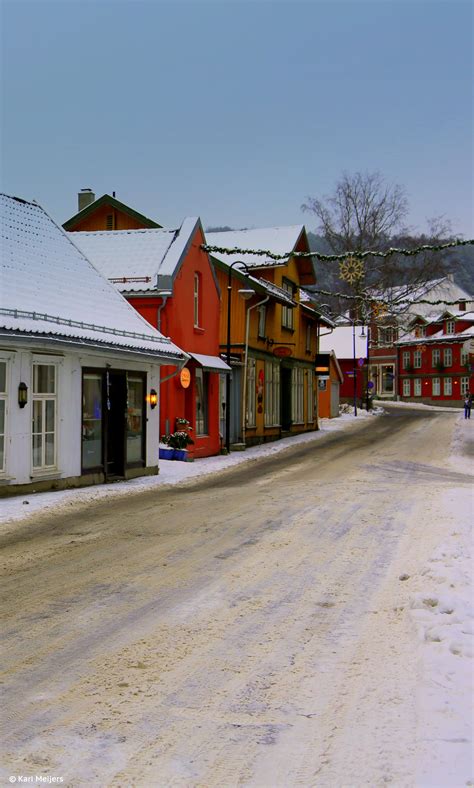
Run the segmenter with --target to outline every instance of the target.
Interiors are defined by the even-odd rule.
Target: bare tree
[[[379,172],[350,174],[344,172],[332,194],[319,198],[307,198],[307,202],[302,205],[302,210],[314,214],[318,221],[317,230],[334,254],[369,251],[385,251],[390,247],[413,249],[425,244],[436,245],[452,238],[450,223],[441,216],[429,221],[429,234],[417,234],[403,225],[408,213],[408,201],[404,187],[396,184],[388,184]],[[368,256],[362,265],[358,265],[358,276],[346,277],[347,270],[333,262],[327,263],[319,260],[318,265],[333,289],[337,282],[337,290],[348,295],[359,296],[375,286],[380,293],[388,292],[398,285],[405,285],[404,291],[407,297],[425,283],[445,274],[449,255],[438,252],[425,252],[412,257],[392,255],[386,258]],[[347,301],[340,300],[338,308],[348,307]]]

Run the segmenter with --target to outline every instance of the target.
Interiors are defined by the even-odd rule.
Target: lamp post
[[[237,265],[241,266],[244,270],[247,277],[248,275],[248,269],[244,262],[238,260],[229,265],[228,272],[227,295],[227,335],[226,358],[227,365],[230,367],[231,351],[231,316],[232,294],[232,269]],[[230,454],[230,405],[231,387],[230,372],[228,372],[226,378],[226,399],[225,422],[225,445],[227,453]],[[248,289],[240,291],[244,297],[250,297],[254,294],[253,290]]]
[[[331,317],[342,317],[344,320],[352,325],[352,352],[353,368],[352,372],[353,378],[353,398],[354,416],[357,416],[357,377],[358,367],[356,355],[356,328],[357,320],[348,316],[347,314],[337,313],[331,313]],[[361,331],[361,337],[365,337],[364,329],[364,325],[362,322]],[[325,307],[329,305],[323,304],[322,307]],[[367,395],[367,402],[368,400],[368,393]],[[369,360],[367,359],[367,365]]]

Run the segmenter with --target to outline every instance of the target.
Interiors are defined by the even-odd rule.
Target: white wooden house
[[[0,494],[90,484],[158,472],[160,366],[165,365],[180,368],[187,361],[187,355],[144,320],[94,267],[63,231],[38,204],[0,194],[1,236],[0,286]]]

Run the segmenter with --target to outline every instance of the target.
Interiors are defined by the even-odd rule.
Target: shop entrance
[[[127,403],[127,381],[125,372],[107,370],[106,375],[106,456],[105,472],[107,478],[114,477],[123,478],[125,474],[125,454]]]
[[[281,427],[282,431],[288,431],[291,426],[291,396],[292,392],[291,381],[291,368],[281,366]]]

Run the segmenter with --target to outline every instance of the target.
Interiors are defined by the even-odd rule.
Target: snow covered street
[[[392,405],[383,414],[323,422],[322,432],[196,463],[163,463],[160,476],[112,486],[4,499],[0,503],[3,554],[2,611],[4,618],[3,778],[36,775],[60,778],[66,786],[202,786],[259,788],[397,786],[459,787],[472,784],[472,595],[471,542],[474,421],[465,422],[457,412]]]

